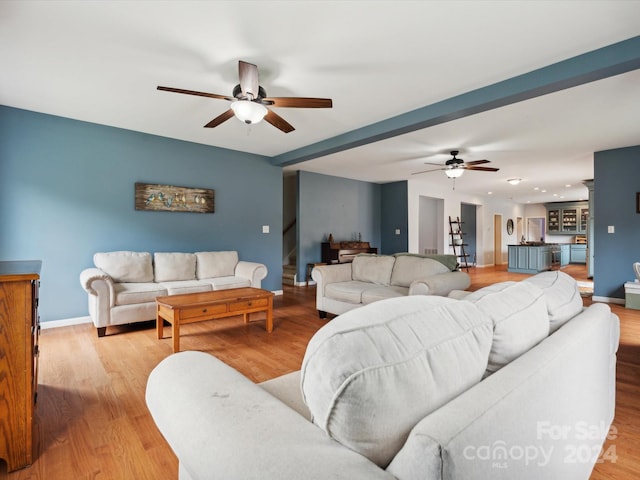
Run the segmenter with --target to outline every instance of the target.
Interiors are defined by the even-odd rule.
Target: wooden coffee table
[[[239,315],[243,315],[245,324],[249,322],[249,313],[266,312],[266,331],[271,334],[273,327],[273,293],[262,289],[248,287],[241,288],[165,296],[156,298],[157,310],[156,326],[158,339],[163,339],[164,319],[172,325],[173,351],[178,353],[180,338],[180,325]]]

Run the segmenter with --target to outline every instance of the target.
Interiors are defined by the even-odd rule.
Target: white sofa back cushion
[[[563,272],[559,271],[550,271],[540,273],[532,277],[525,279],[525,281],[540,287],[544,293],[546,299],[549,317],[550,327],[550,333],[552,333],[565,323],[583,310],[583,302],[578,285],[575,279]]]
[[[417,256],[405,255],[397,255],[393,267],[390,281],[391,285],[405,287],[409,287],[414,280],[424,279],[430,276],[448,272],[450,271],[443,263],[429,258],[422,258]]]
[[[493,373],[524,353],[549,335],[549,320],[545,296],[541,289],[531,283],[523,282],[503,282],[483,288],[466,296],[463,301],[474,303],[492,320],[494,327],[493,340],[486,375]]]
[[[191,280],[195,280],[196,264],[196,256],[192,253],[158,252],[154,254],[154,270],[156,282],[165,282]]]
[[[95,266],[111,277],[114,282],[128,282],[132,283],[153,282],[154,275],[151,255],[147,252],[116,251],[114,252],[103,252],[95,253],[93,258]]]
[[[235,276],[235,269],[238,262],[238,255],[237,251],[217,251],[213,252],[196,252],[197,262],[197,267],[196,274],[198,279],[232,276]]]
[[[334,319],[315,334],[309,342],[301,368],[301,384],[304,398],[315,423],[337,441],[363,455],[383,468],[387,465],[403,445],[410,431],[419,420],[480,380],[486,367],[493,333],[491,320],[473,304],[435,296],[409,296],[380,301],[348,312]]]
[[[352,263],[352,280],[385,285],[390,285],[391,274],[395,260],[395,258],[391,256],[364,254],[360,254],[355,257]]]

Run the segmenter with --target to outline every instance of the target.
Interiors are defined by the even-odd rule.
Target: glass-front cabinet
[[[582,234],[586,233],[588,224],[589,210],[587,202],[573,202],[571,203],[558,203],[546,204],[547,214],[547,234]]]

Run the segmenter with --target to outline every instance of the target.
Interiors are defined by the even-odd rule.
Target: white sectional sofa
[[[161,296],[245,287],[261,288],[261,280],[267,276],[267,267],[260,263],[239,261],[237,251],[216,251],[189,253],[167,252],[157,252],[153,254],[146,252],[118,251],[94,254],[94,267],[83,270],[80,275],[80,283],[88,295],[89,313],[100,337],[104,336],[108,326],[125,324],[150,320],[156,318],[156,307],[155,298]]]
[[[200,352],[182,352],[167,357],[150,373],[145,397],[153,419],[179,459],[179,480],[271,480],[325,479],[468,480],[538,480],[543,479],[588,480],[614,416],[616,356],[619,338],[619,320],[604,303],[583,308],[576,282],[561,271],[543,273],[525,281],[500,283],[471,293],[461,300],[436,296],[408,296],[379,301],[340,315],[320,329],[308,343],[301,370],[257,385],[211,355]]]
[[[470,278],[466,272],[457,271],[457,258],[453,255],[438,255],[426,256],[404,253],[392,255],[359,254],[351,263],[318,266],[313,269],[312,276],[317,285],[316,296],[316,305],[320,318],[325,318],[327,312],[338,315],[348,311],[379,300],[410,295],[435,295],[446,296],[453,290],[463,290],[470,285]]]

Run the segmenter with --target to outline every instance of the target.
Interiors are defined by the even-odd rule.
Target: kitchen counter
[[[518,273],[528,273],[533,274],[552,269],[552,250],[558,245],[546,244],[532,245],[508,245],[508,271]]]

